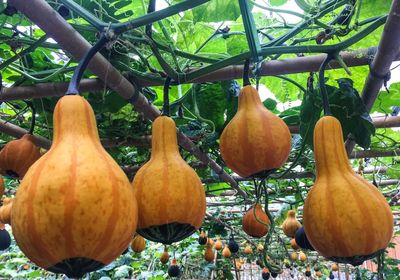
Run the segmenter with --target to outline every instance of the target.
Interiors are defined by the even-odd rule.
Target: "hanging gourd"
[[[393,232],[393,216],[390,208],[385,198],[375,186],[355,173],[349,163],[344,145],[341,124],[337,119],[331,116],[325,116],[318,121],[314,130],[314,153],[316,164],[316,180],[305,201],[303,217],[305,231],[312,246],[323,256],[336,262],[347,263],[357,265],[383,251],[390,242]]]
[[[296,252],[292,252],[291,255],[291,260],[293,261],[297,261],[298,260],[298,256]]]
[[[167,246],[166,247],[165,245],[164,250],[161,256],[160,255],[160,260],[162,264],[164,264],[168,263],[169,259],[169,256]]]
[[[10,235],[6,229],[4,224],[0,223],[0,251],[5,250],[9,247],[11,243],[11,239]]]
[[[267,234],[269,228],[270,222],[270,221],[267,215],[260,204],[258,203],[257,203],[247,211],[243,218],[242,223],[242,227],[245,232],[249,235],[253,237],[259,238],[262,237]]]
[[[270,273],[268,269],[269,268],[264,267],[262,271],[262,279],[264,280],[268,280],[270,277]]]
[[[323,275],[321,271],[316,271],[315,274],[318,278],[322,277]]]
[[[3,204],[0,208],[0,223],[7,224],[11,224],[11,218],[12,202],[13,200],[14,199],[5,197],[3,200]]]
[[[214,261],[215,253],[211,246],[207,244],[205,250],[204,257],[207,262],[212,262]]]
[[[293,250],[298,250],[300,248],[296,242],[296,241],[294,238],[290,240],[290,244]]]
[[[251,247],[248,243],[244,249],[244,253],[247,254],[252,254],[253,252]]]
[[[239,250],[239,246],[235,240],[233,235],[231,235],[229,239],[228,245],[230,252],[234,254],[238,252]]]
[[[271,271],[271,276],[272,278],[276,278],[278,275],[278,273],[277,272]]]
[[[53,142],[50,150],[31,166],[22,181],[13,200],[11,213],[13,234],[19,247],[35,264],[52,272],[64,273],[71,278],[79,278],[85,273],[103,267],[119,256],[128,246],[135,231],[137,220],[137,207],[132,187],[123,171],[101,145],[96,125],[94,113],[89,103],[80,95],[67,95],[59,99],[55,107],[53,121],[54,129]]]
[[[307,259],[307,257],[303,251],[300,251],[299,256],[299,260],[303,262],[305,262]]]
[[[150,161],[140,168],[133,180],[133,186],[139,207],[139,220],[137,232],[147,239],[153,241],[168,244],[182,240],[190,235],[200,227],[204,220],[206,203],[205,200],[205,193],[200,179],[194,170],[184,161],[179,153],[177,142],[177,130],[174,122],[170,117],[164,116],[160,116],[154,120],[152,130],[152,149]]]
[[[146,244],[146,242],[144,238],[138,234],[136,234],[133,239],[131,245],[132,250],[137,253],[141,253],[145,248]]]
[[[306,268],[305,275],[306,277],[310,277],[311,275],[310,267],[308,265]]]
[[[218,236],[216,243],[215,241],[215,243],[214,247],[216,251],[222,250],[223,246],[222,242]]]
[[[296,218],[296,214],[294,210],[289,210],[287,214],[287,217],[285,221],[283,222],[282,227],[283,231],[285,234],[287,236],[292,238],[295,237],[295,234],[298,229],[301,228],[301,224],[300,223]]]
[[[4,181],[1,175],[0,177],[0,199],[1,199],[4,193],[5,187]]]
[[[40,148],[35,145],[33,141],[33,136],[30,134],[25,134],[21,139],[13,140],[7,143],[0,152],[0,170],[3,175],[7,175],[13,178],[18,178],[22,179],[32,164],[37,161],[40,157]]]
[[[264,251],[264,246],[260,243],[258,244],[257,245],[257,251],[260,252]]]
[[[180,275],[180,269],[178,265],[177,264],[176,259],[173,259],[169,267],[168,268],[168,275],[171,277],[179,277]]]
[[[339,270],[338,264],[337,263],[333,263],[331,267],[331,270],[336,272],[337,271]]]
[[[302,227],[296,231],[295,238],[296,243],[300,248],[314,251],[314,249],[308,240],[307,236],[306,235],[304,229],[304,227]]]
[[[212,238],[208,237],[207,238],[206,246],[208,246],[213,247],[214,245],[214,240]]]
[[[220,138],[220,149],[222,157],[228,167],[241,176],[246,177],[264,171],[268,171],[276,169],[282,166],[288,158],[291,147],[291,137],[290,132],[287,126],[282,120],[267,109],[261,101],[258,91],[250,84],[248,77],[248,71],[244,70],[244,86],[240,91],[238,99],[238,109],[235,115],[228,124],[223,131]],[[248,70],[247,62],[246,66]]]
[[[231,256],[231,252],[228,246],[226,244],[222,252],[223,257],[228,258]]]
[[[205,231],[201,230],[198,240],[198,243],[201,245],[205,245],[207,243],[207,239],[208,239],[206,234]]]

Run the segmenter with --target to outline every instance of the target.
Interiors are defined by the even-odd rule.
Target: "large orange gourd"
[[[257,203],[252,207],[250,208],[244,216],[242,222],[242,227],[245,232],[249,235],[253,237],[259,238],[267,234],[269,227],[270,221],[267,215],[259,203]]]
[[[16,178],[20,178],[22,179],[31,165],[41,157],[40,148],[35,145],[33,141],[33,136],[30,134],[25,134],[21,139],[13,140],[7,143],[0,152],[0,170],[3,175],[7,175]]]
[[[135,231],[137,220],[137,206],[132,187],[123,171],[101,145],[92,108],[82,96],[63,96],[58,102],[54,110],[54,137],[50,150],[31,166],[21,183],[12,204],[12,227],[14,236],[19,247],[35,264],[53,272],[64,273],[69,277],[81,277],[84,273],[95,270],[111,262],[127,248]]]
[[[183,160],[179,152],[177,142],[177,130],[174,122],[170,117],[164,116],[160,116],[153,122],[152,133],[152,150],[150,159],[137,173],[132,183],[139,207],[139,219],[137,232],[147,239],[157,242],[161,242],[165,244],[170,244],[181,240],[192,234],[195,230],[199,228],[204,220],[206,203],[205,200],[205,193],[201,182],[195,171]]]
[[[220,146],[221,154],[227,166],[240,175],[246,177],[263,171],[276,169],[282,166],[288,158],[291,147],[291,137],[290,132],[287,126],[281,119],[265,108],[256,89],[250,85],[242,87],[239,96],[238,111],[225,128],[220,138]]]
[[[308,239],[314,248],[323,256],[334,261],[359,265],[366,259],[373,257],[376,253],[386,248],[391,239],[393,231],[393,217],[389,206],[385,198],[374,185],[355,173],[351,167],[345,150],[340,122],[332,116],[325,116],[317,122],[314,132],[314,152],[316,164],[316,182],[309,192],[304,205],[303,224]]]

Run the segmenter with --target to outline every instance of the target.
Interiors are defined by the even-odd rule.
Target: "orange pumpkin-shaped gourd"
[[[319,276],[319,278],[323,276],[322,272],[320,271],[316,271],[315,274],[318,278]]]
[[[205,260],[208,262],[212,262],[214,261],[215,253],[213,249],[212,250],[212,246],[206,245],[204,256]]]
[[[339,270],[338,264],[337,263],[333,263],[331,267],[331,270],[336,272],[337,271]]]
[[[331,116],[325,116],[318,121],[314,130],[314,152],[316,164],[316,180],[305,201],[303,219],[305,232],[311,244],[320,254],[329,259],[337,262],[350,263],[354,265],[359,265],[366,259],[370,258],[386,248],[390,241],[393,233],[393,216],[390,208],[385,198],[375,186],[355,173],[349,163],[344,145],[341,125],[337,119]]]
[[[298,260],[298,256],[296,252],[292,252],[291,255],[291,260],[293,261],[297,261]]]
[[[164,250],[161,256],[160,255],[160,260],[162,264],[164,264],[168,263],[169,260],[169,256],[167,247],[165,245]]]
[[[226,244],[222,252],[223,257],[228,258],[231,256],[231,252],[228,246]]]
[[[136,234],[133,239],[131,245],[132,250],[137,253],[141,253],[145,248],[146,244],[146,242],[144,238],[138,234]]]
[[[25,134],[21,139],[13,140],[7,143],[0,152],[0,170],[3,175],[7,175],[14,178],[23,178],[30,166],[36,161],[40,158],[40,149],[34,144],[33,140],[33,136],[30,134]]]
[[[257,203],[252,207],[250,208],[244,216],[242,222],[242,227],[245,232],[250,236],[259,238],[265,235],[268,231],[270,223],[270,221],[267,215],[259,203]]]
[[[76,95],[68,95],[60,98],[55,107],[53,120],[54,128],[53,142],[50,150],[31,166],[22,181],[14,199],[11,213],[13,233],[19,248],[38,266],[57,273],[64,273],[71,278],[78,278],[87,272],[95,270],[109,263],[119,256],[128,246],[136,229],[137,219],[137,206],[132,187],[123,171],[101,145],[96,125],[94,113],[90,105],[83,97]]]
[[[303,262],[307,260],[307,257],[303,251],[300,251],[299,256],[299,260]]]
[[[137,173],[133,181],[133,187],[138,202],[139,210],[139,220],[137,232],[147,239],[157,242],[168,244],[179,241],[190,235],[200,227],[204,220],[206,203],[205,198],[205,192],[199,177],[193,169],[184,161],[179,153],[177,142],[176,127],[174,122],[170,117],[164,116],[160,116],[153,122],[152,133],[152,147],[151,158]]]
[[[220,139],[220,146],[221,154],[227,166],[240,175],[246,177],[263,171],[276,169],[282,166],[288,158],[291,147],[291,137],[290,132],[286,124],[278,117],[265,108],[256,89],[249,84],[241,89],[239,96],[238,107],[238,111],[222,132]]]
[[[250,245],[246,245],[244,249],[244,253],[247,254],[252,254],[253,253],[252,249]]]
[[[0,208],[0,223],[7,224],[11,224],[11,216],[12,204],[12,199],[10,198],[4,198],[3,200],[3,204]]]
[[[292,249],[297,250],[300,248],[297,244],[295,239],[294,238],[290,240],[290,244],[292,248]]]
[[[289,210],[287,214],[287,218],[286,219],[283,223],[282,226],[283,232],[284,232],[286,236],[293,238],[295,237],[295,234],[298,229],[301,228],[301,224],[296,218],[296,214],[294,210]]]
[[[264,249],[264,247],[260,242],[257,246],[257,250],[258,252],[262,252]]]
[[[2,177],[0,175],[0,199],[1,199],[4,193],[5,187],[4,181]]]
[[[222,250],[223,246],[222,242],[219,237],[218,239],[217,237],[217,241],[216,241],[214,246],[215,250]]]

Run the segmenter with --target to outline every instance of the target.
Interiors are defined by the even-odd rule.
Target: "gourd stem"
[[[74,95],[79,94],[79,89],[78,91],[79,84],[84,72],[92,57],[99,51],[100,51],[109,40],[109,37],[103,32],[100,37],[100,38],[96,43],[96,44],[92,46],[84,56],[83,56],[75,70],[68,87],[66,95]]]
[[[248,58],[245,62],[243,70],[243,87],[251,84],[250,81],[249,73],[250,71],[250,61]]]
[[[170,85],[172,79],[168,76],[165,80],[163,92],[164,92],[164,94],[163,98],[164,98],[163,102],[163,106],[162,115],[165,116],[169,116],[170,114],[169,94]]]
[[[319,71],[319,83],[320,91],[322,99],[323,105],[324,114],[325,116],[330,115],[332,115],[330,108],[329,102],[328,95],[325,83],[325,75],[324,77],[326,67],[333,58],[334,57],[330,54],[329,53],[321,65]]]
[[[32,135],[34,130],[36,118],[36,110],[33,105],[34,104],[30,101],[28,101],[24,100],[24,101],[27,105],[27,106],[31,108],[32,116],[31,120],[31,124],[30,128],[28,132],[28,134],[31,134]]]

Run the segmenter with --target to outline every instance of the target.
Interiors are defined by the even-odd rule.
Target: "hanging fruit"
[[[339,270],[338,264],[337,263],[333,263],[331,267],[331,270],[336,272],[337,271]]]
[[[298,229],[301,228],[301,224],[300,223],[296,218],[296,214],[294,210],[289,210],[287,214],[287,217],[285,221],[283,222],[282,227],[283,231],[285,234],[287,236],[292,238],[295,237],[295,234]]]
[[[260,252],[264,251],[264,247],[260,242],[257,246],[257,251]]]
[[[264,267],[262,271],[262,279],[264,280],[268,280],[270,277],[270,273],[268,269],[269,268]]]
[[[305,262],[307,259],[307,257],[303,251],[300,251],[299,256],[299,260],[303,262]]]
[[[228,258],[231,256],[231,252],[228,246],[226,244],[222,252],[223,257]]]
[[[252,254],[253,252],[251,247],[248,243],[244,249],[244,253],[247,254]]]
[[[174,122],[170,117],[164,116],[160,116],[153,122],[152,133],[152,150],[150,159],[137,173],[133,181],[133,186],[139,207],[139,220],[137,232],[147,239],[150,240],[167,244],[180,241],[189,236],[200,227],[204,219],[206,203],[205,200],[205,193],[201,182],[195,171],[183,160],[179,153],[177,142],[177,130]]]
[[[358,265],[367,259],[371,258],[386,248],[391,239],[393,231],[393,216],[390,208],[385,198],[375,186],[355,173],[349,163],[344,145],[341,125],[337,119],[331,116],[325,116],[318,121],[314,130],[314,152],[316,164],[316,180],[305,201],[303,217],[305,231],[312,246],[323,256],[336,262],[347,263]]]
[[[321,271],[316,271],[315,274],[318,278],[322,277],[323,275]]]
[[[11,213],[13,234],[20,249],[37,265],[53,272],[64,273],[71,278],[80,278],[83,274],[105,266],[119,256],[128,246],[135,231],[137,220],[137,206],[132,188],[126,176],[119,166],[104,149],[100,142],[93,110],[89,104],[83,97],[76,95],[67,95],[58,100],[54,110],[54,133],[52,146],[49,151],[33,164],[25,175],[13,200]]]
[[[272,270],[271,274],[272,278],[275,278],[279,275],[278,274],[277,272],[273,272]]]
[[[144,238],[138,234],[135,234],[135,235],[132,241],[131,246],[132,250],[137,253],[141,253],[145,248],[146,244],[146,242]]]
[[[235,240],[233,235],[231,235],[229,239],[228,245],[230,252],[234,254],[238,252],[239,250],[239,246]]]
[[[212,262],[214,261],[215,253],[213,249],[212,250],[212,246],[208,245],[206,245],[204,256],[205,260],[208,262]]]
[[[253,237],[259,238],[265,236],[268,231],[270,223],[270,221],[267,215],[259,203],[257,203],[247,211],[243,218],[242,223],[242,227],[245,232],[249,235]]]
[[[215,250],[222,250],[223,246],[223,245],[219,237],[218,236],[216,243],[215,241],[215,245],[214,246]]]
[[[300,229],[296,231],[295,238],[295,240],[298,246],[303,249],[306,249],[314,251],[314,249],[308,240],[308,239],[305,233],[304,228],[305,227],[301,227]]]
[[[0,251],[5,250],[9,247],[11,243],[11,239],[10,235],[6,229],[5,228],[4,224],[1,224],[0,222]]]
[[[306,268],[305,275],[306,277],[310,277],[311,275],[310,267],[308,265]]]
[[[298,250],[300,248],[296,242],[296,241],[294,238],[290,240],[290,244],[293,250]]]
[[[5,187],[4,181],[1,175],[0,177],[0,199],[1,199],[4,193]]]
[[[168,263],[169,260],[169,256],[167,247],[165,245],[164,250],[161,256],[160,255],[160,260],[162,264],[164,264]]]
[[[298,260],[298,256],[296,252],[292,252],[291,255],[292,262],[293,261],[297,261]]]
[[[168,275],[171,277],[179,277],[180,275],[180,269],[178,265],[177,264],[176,259],[173,259],[169,267],[168,268]]]
[[[33,136],[30,134],[25,134],[21,139],[13,140],[7,143],[0,152],[0,170],[3,175],[9,176],[13,178],[18,178],[22,179],[32,164],[37,161],[40,157],[40,149],[34,144],[33,140]]]
[[[214,240],[212,238],[208,237],[207,239],[206,246],[208,246],[213,247],[214,245]]]
[[[198,243],[201,245],[205,245],[207,242],[207,238],[208,240],[206,233],[202,230],[200,233],[198,240]]]
[[[3,200],[3,204],[0,208],[0,223],[7,224],[11,224],[11,218],[12,202],[12,198],[8,198],[6,196]]]
[[[277,169],[283,165],[288,158],[291,147],[291,137],[290,132],[286,124],[278,117],[265,108],[256,89],[250,85],[246,85],[240,91],[238,103],[238,111],[222,132],[220,139],[220,148],[222,157],[228,167],[241,176],[246,177],[264,171]]]

